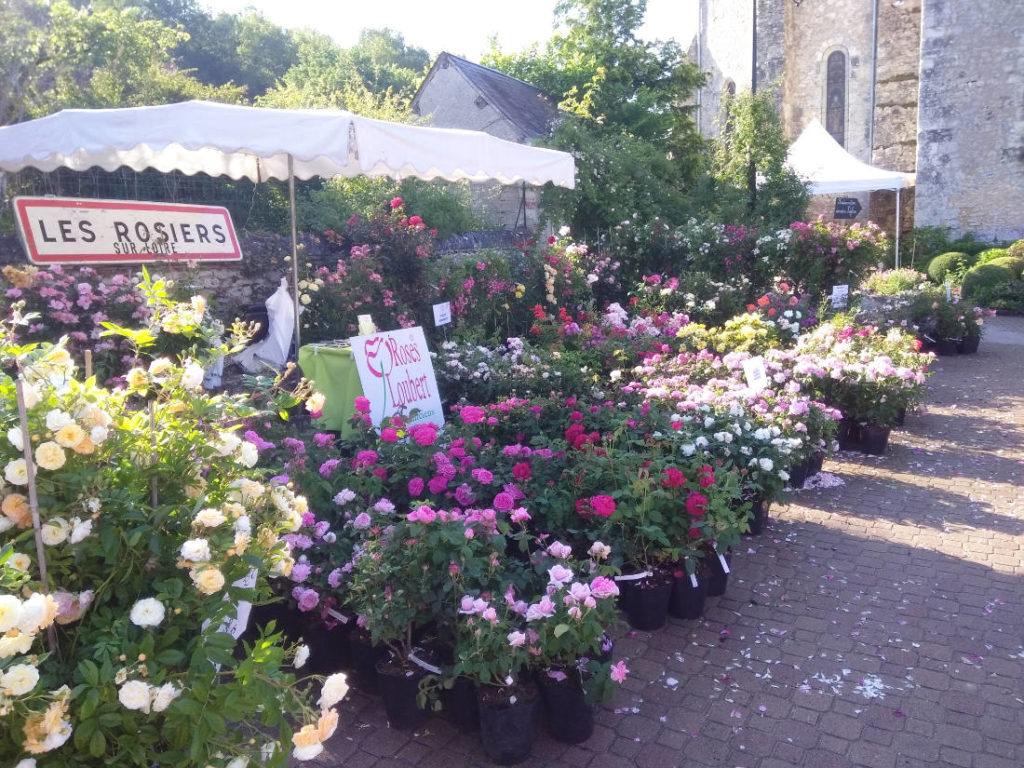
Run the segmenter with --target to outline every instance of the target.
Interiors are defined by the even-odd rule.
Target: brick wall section
[[[1011,240],[1024,236],[1024,21],[1019,0],[988,0],[966,3],[955,0],[923,0],[917,170],[916,224],[948,227],[955,233],[974,232],[981,239]]]

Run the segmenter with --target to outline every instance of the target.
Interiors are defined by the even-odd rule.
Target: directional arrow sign
[[[841,197],[836,199],[834,213],[834,219],[855,219],[861,211],[862,208],[857,198],[849,198]]]

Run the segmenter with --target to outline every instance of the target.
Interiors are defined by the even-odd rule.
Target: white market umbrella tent
[[[191,101],[150,107],[65,111],[30,121],[0,128],[0,171],[16,171],[30,167],[46,172],[65,167],[80,172],[96,166],[110,172],[124,165],[136,171],[146,169],[249,179],[256,183],[272,178],[288,180],[291,210],[293,286],[296,312],[296,344],[299,338],[294,180],[319,176],[413,178],[455,181],[545,184],[574,188],[575,165],[571,154],[517,144],[481,132],[406,125],[358,116],[341,110],[283,110]]]
[[[807,183],[811,195],[891,189],[897,192],[895,239],[897,268],[899,263],[900,190],[912,185],[914,178],[912,174],[886,170],[869,165],[859,160],[846,151],[826,130],[817,119],[813,119],[789,148],[786,166]]]

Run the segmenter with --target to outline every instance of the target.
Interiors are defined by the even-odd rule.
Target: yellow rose
[[[95,449],[95,444],[89,437],[85,437],[84,439],[74,446],[74,451],[80,455],[88,455],[94,453]]]
[[[206,299],[200,295],[191,296],[191,302],[192,308],[196,315],[200,317],[200,319],[205,312],[207,307]]]
[[[198,591],[206,595],[211,595],[221,590],[225,583],[225,578],[219,569],[214,566],[210,566],[201,569],[193,570],[190,575]]]
[[[293,748],[292,756],[296,759],[302,761],[309,760],[317,756],[323,751],[323,747],[319,727],[316,725],[308,724],[303,726],[301,730],[292,736]]]
[[[178,399],[170,401],[167,405],[167,411],[172,414],[176,414],[182,412],[186,406],[184,402]]]
[[[155,360],[150,364],[149,371],[149,375],[153,377],[162,376],[170,372],[174,369],[174,364],[169,358],[162,357]]]
[[[56,443],[48,440],[37,447],[35,453],[35,458],[38,465],[42,468],[48,470],[56,470],[61,468],[66,463],[66,457],[62,448]]]
[[[88,437],[85,432],[78,424],[72,423],[60,428],[57,432],[54,439],[62,447],[74,449],[81,442]]]
[[[97,406],[90,404],[77,414],[80,421],[85,428],[91,429],[95,427],[108,427],[112,419],[109,415]]]
[[[332,708],[322,713],[318,723],[318,729],[321,741],[327,741],[334,733],[338,724],[339,716],[337,710]]]
[[[0,511],[20,528],[29,528],[32,524],[31,511],[25,496],[17,493],[13,493],[5,496],[0,506]]]

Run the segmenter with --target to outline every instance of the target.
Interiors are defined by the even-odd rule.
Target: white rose
[[[784,470],[779,470],[778,475],[783,482],[789,481],[790,477],[789,473]]]
[[[73,418],[67,413],[58,409],[53,409],[47,413],[45,420],[47,429],[53,432],[57,432],[61,427],[75,423]]]
[[[90,535],[92,531],[92,520],[88,519],[83,521],[78,518],[74,518],[71,522],[70,544],[75,544],[79,543]]]
[[[54,546],[63,543],[68,537],[70,530],[70,526],[68,522],[62,518],[57,517],[43,523],[41,530],[41,537],[44,544],[48,546]]]
[[[226,517],[220,509],[212,508],[204,508],[195,515],[195,521],[204,526],[210,528],[219,526],[226,521]]]
[[[163,621],[166,612],[163,604],[155,598],[144,598],[137,601],[133,606],[130,612],[130,619],[133,624],[140,627],[154,627],[159,625]]]
[[[14,595],[0,595],[0,636],[17,626],[22,617],[22,609],[21,600]]]
[[[158,688],[151,689],[152,710],[158,712],[163,712],[180,694],[182,691],[171,683],[166,683]]]
[[[7,463],[4,472],[6,480],[14,485],[27,485],[28,481],[27,466],[24,459],[14,459]]]
[[[0,659],[6,658],[27,653],[31,648],[35,639],[34,634],[26,633],[20,633],[14,636],[4,635],[0,636]]]
[[[182,372],[181,385],[186,389],[193,390],[197,390],[201,388],[205,375],[203,368],[198,363],[191,361],[187,361]]]
[[[102,444],[107,438],[109,433],[107,427],[103,426],[95,426],[91,428],[89,435],[91,441],[97,445]]]
[[[38,390],[35,386],[26,383],[23,387],[23,393],[26,409],[32,409],[41,401],[41,396]]]
[[[251,520],[248,515],[242,515],[234,521],[233,527],[236,532],[247,533],[251,533]]]
[[[227,432],[219,432],[218,435],[219,442],[213,446],[218,455],[223,457],[231,455],[238,448],[242,441],[235,434]]]
[[[248,468],[254,467],[259,460],[259,454],[257,446],[251,442],[247,441],[243,441],[239,449],[238,458],[239,463]]]
[[[24,443],[22,437],[22,433],[20,427],[13,427],[7,431],[7,438],[12,445],[19,451],[24,450]]]
[[[32,691],[38,682],[39,678],[38,670],[32,664],[17,664],[7,669],[0,678],[0,688],[6,696],[16,697],[24,695]]]
[[[303,667],[308,659],[310,654],[310,650],[308,646],[303,644],[298,647],[296,651],[293,666],[297,669]]]
[[[325,711],[333,706],[343,698],[347,694],[349,687],[347,683],[347,679],[345,673],[337,673],[331,675],[325,680],[318,703],[321,711]]]
[[[14,521],[9,518],[5,516],[0,516],[0,533],[3,533],[9,530],[15,525]]]
[[[120,689],[118,695],[118,699],[126,709],[140,711],[149,714],[151,702],[150,686],[145,683],[140,681],[133,680],[125,683]]]
[[[57,614],[57,604],[50,595],[46,595],[36,592],[22,603],[22,615],[17,626],[18,631],[31,636],[40,630],[50,626]]]
[[[211,558],[211,553],[208,541],[204,539],[193,539],[183,542],[180,552],[182,559],[193,562],[208,562]]]
[[[18,762],[13,768],[37,768],[37,761],[33,758],[25,758]]]
[[[770,471],[773,469],[774,465],[773,461],[768,458],[761,458],[757,460],[760,467],[763,471]]]

